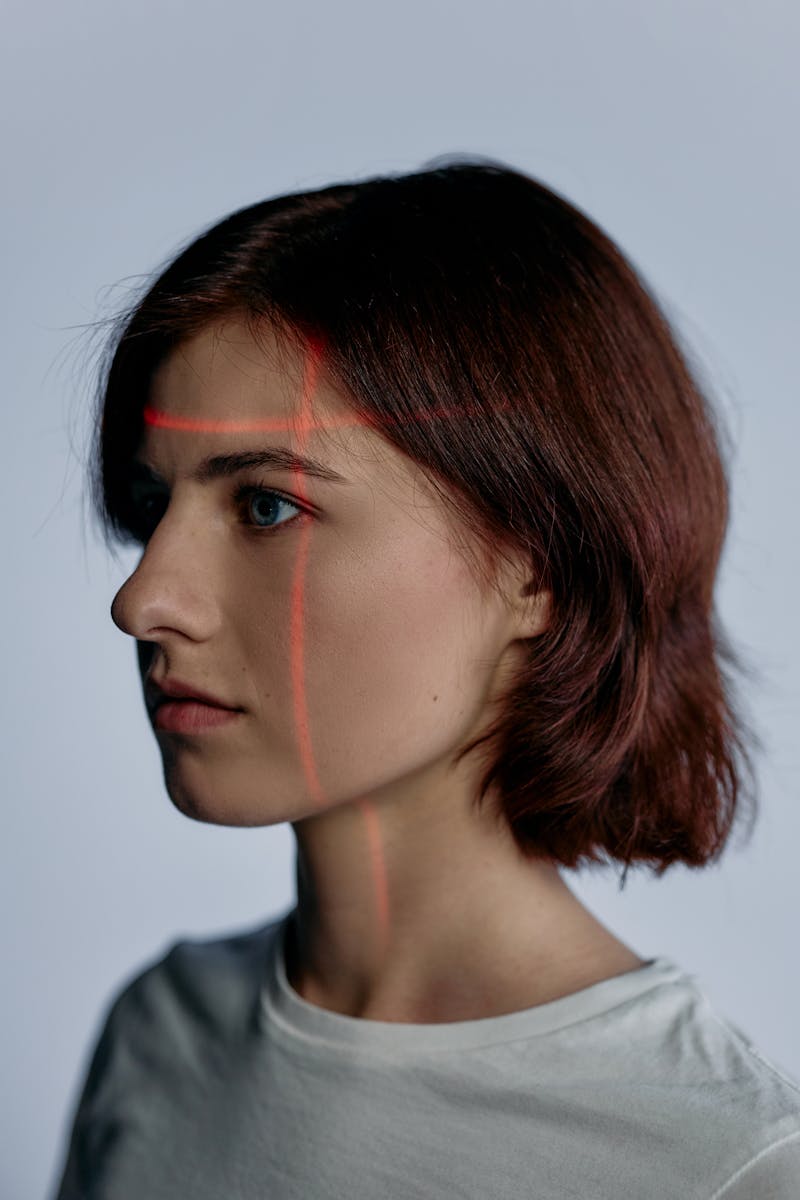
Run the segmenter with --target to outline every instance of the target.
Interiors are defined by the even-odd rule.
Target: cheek
[[[414,567],[398,564],[377,573],[373,562],[368,575],[309,579],[303,638],[303,706],[307,717],[308,743],[320,775],[333,791],[374,787],[448,753],[462,738],[480,711],[491,666],[480,640],[473,593],[446,554],[439,559],[419,560]]]

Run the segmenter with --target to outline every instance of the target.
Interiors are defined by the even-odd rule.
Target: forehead
[[[298,422],[314,415],[322,424],[344,419],[348,415],[344,401],[328,377],[317,355],[310,350],[304,353],[265,324],[255,334],[241,318],[230,317],[214,322],[176,346],[152,375],[149,402],[156,409],[167,409],[174,415],[225,417],[269,416]]]
[[[214,453],[278,446],[324,458],[334,470],[353,479],[407,485],[411,479],[419,486],[419,467],[377,431],[369,427],[347,401],[316,352],[302,349],[264,323],[255,334],[243,319],[231,316],[210,324],[174,348],[153,374],[147,403],[151,419],[146,421],[138,455],[151,462],[177,458],[186,462]]]

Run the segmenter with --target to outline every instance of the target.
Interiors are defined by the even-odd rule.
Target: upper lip
[[[146,693],[149,707],[152,711],[165,701],[171,699],[196,700],[211,705],[233,710],[240,711],[239,707],[227,703],[226,701],[190,684],[174,678],[165,678],[160,681],[151,680],[146,683]]]

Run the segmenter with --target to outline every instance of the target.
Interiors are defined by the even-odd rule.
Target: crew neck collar
[[[363,1049],[374,1052],[404,1053],[460,1050],[545,1035],[575,1023],[599,1016],[640,997],[658,986],[685,978],[685,972],[672,960],[661,955],[647,960],[643,966],[534,1007],[492,1017],[445,1023],[423,1024],[382,1021],[343,1015],[311,1003],[299,995],[288,981],[285,962],[285,943],[292,910],[274,926],[266,958],[261,1003],[263,1016],[289,1035],[345,1049]]]

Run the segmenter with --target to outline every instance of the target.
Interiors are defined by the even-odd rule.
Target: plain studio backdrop
[[[484,6],[429,0],[390,5],[342,0],[336,5],[177,2],[35,4],[6,0],[2,46],[4,206],[4,573],[3,1050],[0,1194],[6,1200],[43,1197],[60,1169],[69,1120],[103,1010],[117,987],[177,937],[219,935],[282,914],[295,898],[291,828],[229,829],[195,823],[175,811],[163,786],[159,750],[146,718],[132,641],[109,618],[110,601],[135,561],[129,550],[114,564],[89,519],[83,470],[96,343],[87,327],[127,303],[141,279],[199,230],[233,209],[277,193],[383,172],[414,170],[436,154],[488,154],[536,176],[587,211],[626,251],[695,355],[733,434],[732,517],[716,594],[721,618],[763,676],[743,697],[767,747],[757,760],[761,813],[750,845],[730,844],[719,865],[699,872],[677,867],[660,881],[633,870],[620,894],[615,870],[564,875],[594,912],[642,956],[669,955],[695,974],[718,1008],[796,1079],[800,1074],[797,855],[800,842],[798,478],[798,43],[800,10],[788,0],[498,2]]]

